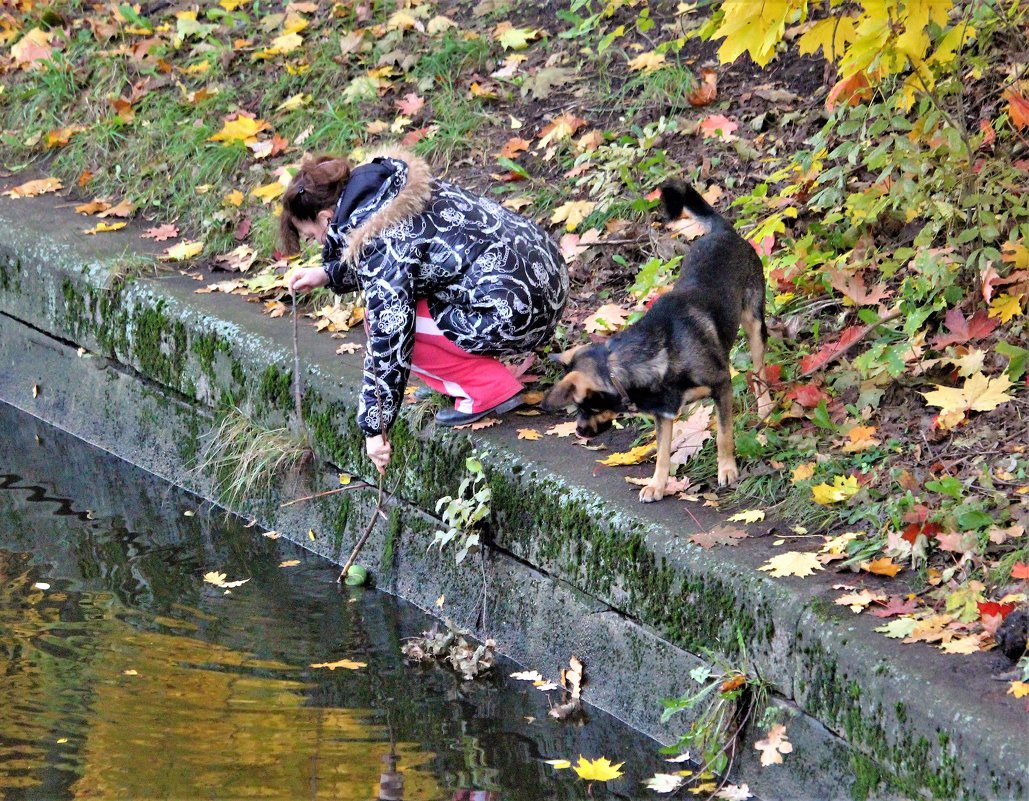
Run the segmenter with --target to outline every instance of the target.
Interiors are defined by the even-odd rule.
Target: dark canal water
[[[0,798],[10,801],[77,799],[284,799],[472,801],[655,797],[639,781],[677,768],[662,761],[654,743],[595,710],[581,726],[549,720],[545,693],[505,677],[518,666],[501,662],[496,678],[468,684],[447,670],[406,665],[399,652],[403,639],[427,629],[432,621],[415,608],[374,590],[336,587],[334,566],[257,531],[173,487],[0,403]],[[590,788],[569,770],[556,771],[543,760],[580,756],[625,761],[625,778]],[[208,570],[251,580],[228,593],[202,580]],[[345,658],[368,663],[360,670],[323,670],[309,666]]]

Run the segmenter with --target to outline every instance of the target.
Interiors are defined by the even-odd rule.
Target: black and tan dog
[[[660,188],[664,209],[670,220],[679,218],[685,209],[707,227],[707,232],[692,243],[680,276],[670,291],[659,297],[639,321],[601,343],[572,348],[556,357],[568,370],[545,398],[542,406],[551,412],[574,402],[578,410],[577,435],[589,438],[607,429],[619,412],[632,408],[654,416],[657,435],[657,465],[652,481],[639,492],[642,503],[662,499],[669,475],[673,424],[683,404],[710,396],[715,399],[718,415],[717,446],[718,484],[725,485],[737,481],[732,425],[732,392],[728,357],[741,323],[747,335],[758,385],[758,414],[763,419],[773,408],[764,377],[764,353],[767,331],[764,319],[765,286],[761,262],[753,248],[691,186],[676,181]]]

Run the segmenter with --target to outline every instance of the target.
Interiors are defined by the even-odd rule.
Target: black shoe
[[[522,405],[521,393],[491,408],[477,412],[463,413],[452,407],[443,409],[436,413],[435,420],[437,424],[445,426],[455,426],[468,424],[479,420],[491,414],[503,414]]]
[[[420,386],[414,391],[413,396],[416,401],[423,401],[427,400],[433,396],[434,390],[427,386]]]

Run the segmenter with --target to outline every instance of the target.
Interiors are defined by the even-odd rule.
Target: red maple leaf
[[[875,304],[892,294],[892,290],[888,289],[884,284],[877,284],[870,289],[866,288],[863,270],[852,274],[841,270],[829,270],[826,274],[831,285],[855,304],[861,306]]]
[[[724,141],[730,141],[736,138],[733,133],[740,125],[721,114],[710,116],[701,121],[699,125],[699,130],[705,138],[712,137],[716,137]]]
[[[826,363],[838,353],[844,350],[865,334],[869,326],[851,326],[843,330],[840,337],[837,341],[828,343],[820,348],[816,353],[808,355],[801,359],[800,366],[803,376],[814,371]]]
[[[911,523],[902,531],[902,538],[913,544],[914,544],[918,535],[923,534],[927,539],[935,537],[942,533],[942,527],[936,523]]]
[[[999,318],[990,318],[985,311],[979,311],[967,320],[957,307],[948,310],[944,320],[944,327],[951,333],[938,335],[932,342],[933,349],[941,350],[952,344],[963,344],[973,339],[980,339],[990,334],[999,324]]]
[[[829,402],[830,398],[822,389],[813,384],[797,384],[786,393],[786,400],[796,400],[799,404],[805,408],[816,408],[821,401]]]
[[[395,102],[395,107],[403,114],[413,118],[424,106],[425,101],[414,92],[410,92],[401,99]]]
[[[1016,93],[1013,89],[1009,89],[1004,93],[1003,98],[1009,101],[1009,106],[1008,110],[1010,120],[1015,127],[1020,129],[1029,126],[1029,100],[1020,94]]]
[[[1004,604],[998,602],[986,601],[984,602],[977,602],[977,606],[980,613],[981,617],[994,616],[999,615],[1002,619],[1012,612],[1017,606],[1016,602]]]
[[[874,616],[881,618],[886,618],[904,614],[908,614],[916,610],[917,599],[913,598],[908,599],[901,595],[889,596],[888,602],[881,609],[871,609],[870,613]]]

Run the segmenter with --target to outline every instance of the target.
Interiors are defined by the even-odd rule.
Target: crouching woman
[[[432,176],[426,163],[410,152],[386,150],[354,169],[347,160],[324,156],[305,159],[283,196],[280,231],[285,252],[296,253],[302,235],[323,244],[323,266],[294,270],[287,279],[293,292],[327,285],[338,294],[359,290],[364,293],[367,342],[358,417],[370,459],[382,473],[392,453],[385,435],[397,416],[411,371],[431,388],[455,399],[454,407],[441,410],[435,417],[440,425],[462,425],[492,413],[501,414],[519,406],[522,385],[495,357],[527,353],[551,337],[567,300],[568,270],[556,246],[538,225],[487,199]]]

